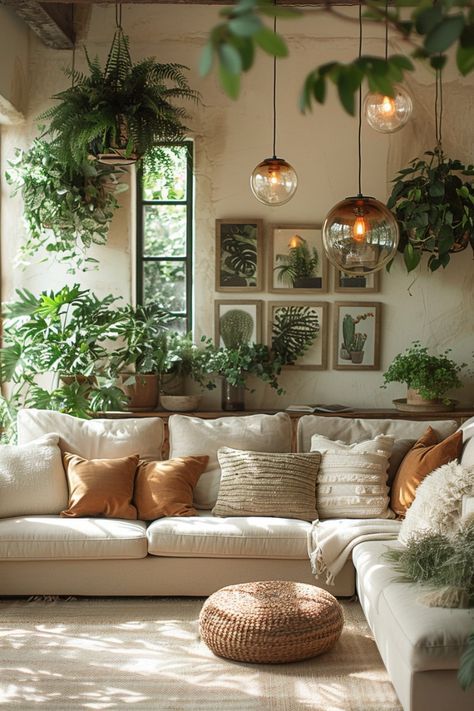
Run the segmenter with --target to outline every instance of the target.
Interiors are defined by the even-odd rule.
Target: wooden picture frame
[[[216,219],[216,251],[215,290],[222,292],[250,292],[261,291],[263,287],[263,221],[259,219]]]
[[[328,304],[324,302],[304,301],[288,301],[273,301],[267,302],[267,314],[268,318],[267,327],[267,342],[270,347],[275,346],[275,330],[281,322],[276,316],[282,316],[289,310],[293,316],[298,309],[302,309],[305,315],[309,314],[309,319],[316,317],[319,329],[319,333],[313,343],[302,356],[298,357],[294,363],[290,363],[284,367],[288,369],[307,370],[323,370],[327,368],[327,351],[328,317]],[[284,332],[286,339],[292,328],[285,328]]]
[[[380,356],[380,328],[382,304],[378,302],[334,302],[334,317],[333,368],[337,370],[379,370]],[[352,319],[352,328],[349,320]],[[343,324],[349,324],[348,328]]]
[[[216,300],[214,303],[215,325],[215,344],[217,347],[226,345],[221,337],[221,329],[220,325],[222,316],[231,311],[242,311],[247,314],[252,318],[254,324],[252,333],[249,337],[248,343],[262,343],[262,319],[263,301],[259,300]]]
[[[268,283],[269,291],[273,293],[306,294],[319,294],[328,292],[328,261],[323,248],[321,225],[293,225],[271,225],[271,231],[268,267]],[[315,249],[317,257],[317,263],[313,266]]]
[[[376,293],[380,291],[380,272],[372,272],[372,273],[357,277],[349,275],[333,267],[334,285],[334,291],[340,293]]]

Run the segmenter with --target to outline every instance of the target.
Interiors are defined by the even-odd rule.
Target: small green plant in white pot
[[[462,383],[459,378],[459,374],[466,364],[457,364],[449,355],[452,349],[448,349],[439,355],[428,354],[428,349],[418,341],[414,341],[411,346],[407,348],[405,352],[397,355],[383,375],[384,381],[383,387],[392,382],[399,382],[407,384],[407,392],[406,405],[415,408],[422,408],[429,405],[434,407],[441,406],[449,407],[453,402],[446,396],[449,390],[461,387]]]

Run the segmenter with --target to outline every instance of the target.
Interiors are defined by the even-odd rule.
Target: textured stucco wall
[[[199,108],[191,107],[190,132],[195,141],[195,335],[213,334],[214,299],[240,298],[236,295],[214,292],[214,222],[216,218],[263,218],[267,242],[271,224],[320,224],[331,206],[357,189],[357,121],[345,115],[332,91],[326,105],[305,116],[300,114],[297,100],[304,74],[313,67],[334,58],[349,59],[357,53],[357,25],[313,11],[303,19],[279,22],[289,43],[290,57],[278,63],[278,152],[296,167],[300,184],[294,199],[280,208],[266,208],[253,198],[248,187],[249,174],[258,162],[271,153],[271,110],[272,60],[260,55],[253,70],[244,78],[240,100],[233,102],[223,95],[214,76],[201,79],[197,73],[198,58],[209,28],[216,22],[218,7],[123,5],[123,25],[130,37],[132,59],[153,55],[162,61],[177,61],[190,67],[190,84],[201,91],[203,102]],[[474,347],[474,271],[471,250],[455,256],[447,271],[429,275],[423,268],[415,280],[396,262],[390,275],[382,274],[380,294],[354,295],[335,294],[333,288],[319,299],[329,302],[331,322],[335,300],[382,302],[381,371],[322,371],[285,373],[281,380],[288,393],[280,398],[258,383],[247,401],[250,407],[281,407],[291,402],[338,401],[361,407],[388,407],[394,397],[404,397],[403,386],[394,385],[381,391],[382,373],[394,356],[416,338],[435,349],[452,348],[455,359],[472,362]],[[430,108],[434,91],[433,76],[423,68],[410,81],[417,105],[413,124],[390,138],[363,127],[363,191],[384,201],[387,195],[390,179],[403,162],[433,146],[433,121]],[[71,52],[49,50],[31,36],[30,85],[26,127],[8,127],[3,134],[2,170],[15,145],[26,146],[35,131],[35,117],[51,103],[48,98],[67,84],[60,68],[71,62]],[[76,278],[100,294],[112,292],[127,299],[132,298],[133,211],[131,193],[125,196],[106,247],[95,248],[94,256],[100,259],[100,270]],[[472,129],[473,78],[460,79],[448,70],[445,89],[446,148],[461,159],[472,160],[474,141]],[[15,287],[26,286],[31,289],[53,288],[73,279],[55,265],[46,264],[23,271],[4,268],[4,295],[12,294]],[[2,231],[4,263],[11,264],[21,235],[21,203],[8,197],[8,188],[2,184],[3,207]],[[95,6],[85,39],[90,53],[105,57],[113,33],[114,9]],[[367,27],[364,53],[383,53],[383,31]],[[280,300],[280,295],[261,291],[241,298]],[[463,402],[474,402],[474,386],[472,377],[462,395]],[[217,402],[217,393],[206,394],[204,403],[210,406]],[[79,51],[76,63],[79,69],[85,63]],[[328,338],[331,364],[332,328]]]

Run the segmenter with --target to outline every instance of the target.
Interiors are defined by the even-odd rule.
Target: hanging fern
[[[92,60],[86,52],[88,74],[68,69],[65,74],[72,79],[72,86],[54,96],[58,103],[41,116],[50,122],[49,130],[56,140],[61,160],[70,165],[79,165],[91,155],[95,156],[120,151],[127,157],[134,156],[140,158],[156,143],[182,140],[187,129],[184,123],[188,117],[184,107],[174,105],[175,100],[199,100],[199,94],[190,88],[183,71],[188,68],[176,63],[160,64],[152,57],[133,65],[131,60],[128,41],[121,28],[117,27],[104,70],[96,58]]]
[[[272,326],[272,348],[278,355],[284,364],[293,364],[296,359],[304,354],[318,336],[320,329],[318,314],[309,306],[288,306],[275,308],[274,318]]]

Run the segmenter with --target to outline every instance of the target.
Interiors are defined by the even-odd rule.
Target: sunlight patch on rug
[[[216,657],[199,638],[198,618],[204,599],[172,598],[82,598],[65,600],[0,600],[0,707],[64,711],[71,709],[129,709],[171,711],[402,711],[358,602],[344,602],[345,626],[340,639],[332,650],[323,655],[299,663],[279,665],[256,665],[233,662]]]

